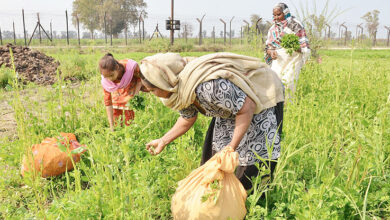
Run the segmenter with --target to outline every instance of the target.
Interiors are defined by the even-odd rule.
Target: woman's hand
[[[146,148],[149,152],[152,155],[156,155],[162,152],[166,145],[162,138],[154,140],[146,144]]]
[[[277,59],[277,52],[274,50],[268,50],[268,54],[270,55],[273,60]]]
[[[174,126],[165,134],[162,138],[154,140],[146,144],[146,148],[150,153],[152,155],[156,155],[160,153],[165,147],[168,144],[174,140],[178,137],[187,132],[192,126],[195,122],[197,118],[197,116],[193,116],[195,117],[187,119],[180,116]]]

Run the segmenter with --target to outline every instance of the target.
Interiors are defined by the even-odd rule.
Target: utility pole
[[[172,42],[170,42],[172,46],[174,43],[174,30],[173,26],[175,25],[173,25],[174,19],[174,0],[171,0],[171,22],[172,26],[171,24],[170,35],[170,40]]]
[[[202,23],[205,16],[205,13],[200,20],[198,17],[197,20],[198,21],[200,25],[199,34],[199,45],[203,44],[202,43]]]
[[[232,37],[232,35],[231,24],[234,18],[234,16],[233,16],[230,21],[229,24],[229,42],[231,47],[232,41],[231,43]]]
[[[224,45],[226,45],[226,22],[222,19],[219,20],[224,24]]]

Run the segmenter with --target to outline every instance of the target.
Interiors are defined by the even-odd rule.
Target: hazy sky
[[[228,22],[234,16],[232,27],[238,36],[240,26],[244,24],[243,20],[249,20],[251,14],[258,14],[266,20],[272,20],[272,7],[281,0],[191,0],[175,0],[175,18],[185,22],[192,23],[194,27],[194,33],[198,32],[198,22],[195,20],[205,14],[203,26],[209,36],[211,30],[215,25],[217,36],[223,28],[223,24],[218,20],[221,18]],[[53,24],[53,30],[61,31],[65,31],[65,11],[67,8],[69,16],[71,13],[73,0],[0,0],[0,26],[2,30],[12,30],[12,21],[15,21],[16,31],[20,36],[23,32],[21,10],[25,8],[26,24],[27,30],[31,33],[36,23],[36,13],[40,11],[41,24],[48,29],[51,20]],[[337,25],[345,21],[354,36],[357,24],[364,23],[360,17],[367,12],[376,9],[380,10],[379,20],[380,24],[378,32],[378,36],[382,38],[386,36],[386,30],[382,27],[385,25],[390,26],[390,0],[344,0],[342,1],[330,0],[330,9],[338,8],[340,10],[346,10],[333,21],[333,31],[336,32]],[[153,30],[158,22],[160,26],[160,30],[164,35],[168,36],[168,31],[165,30],[164,20],[170,16],[170,0],[145,0],[148,5],[147,11],[149,15],[145,22],[146,29],[150,34]],[[325,0],[283,0],[290,7],[294,16],[296,8],[307,7],[312,8],[316,2],[318,11],[322,10]],[[75,30],[74,26],[70,22],[70,29]]]

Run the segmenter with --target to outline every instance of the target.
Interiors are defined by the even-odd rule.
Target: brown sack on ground
[[[61,133],[61,136],[54,138],[46,138],[39,144],[33,145],[28,157],[24,156],[23,159],[21,169],[21,174],[24,176],[26,172],[32,171],[36,174],[40,174],[44,178],[48,177],[57,176],[65,172],[73,169],[75,164],[80,161],[81,153],[85,152],[85,146],[79,144],[74,134],[70,133]]]
[[[172,199],[171,208],[174,219],[179,220],[215,220],[238,219],[244,219],[246,212],[245,203],[247,194],[241,183],[234,174],[235,169],[238,164],[238,153],[234,151],[230,146],[215,155],[207,162],[202,166],[191,172],[186,178],[179,182],[179,185]]]

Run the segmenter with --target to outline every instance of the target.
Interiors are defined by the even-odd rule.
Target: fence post
[[[52,32],[53,34],[52,27],[52,20],[50,23],[50,35],[53,42],[53,35]]]
[[[242,44],[243,33],[242,26],[240,28],[240,44]]]
[[[39,24],[38,27],[39,25],[38,30],[40,43],[41,45],[42,41],[41,33],[40,20],[39,13],[37,13],[38,23]]]
[[[113,45],[112,42],[113,35],[112,32],[112,18],[110,15],[110,45],[112,46]]]
[[[139,43],[141,44],[142,43],[141,40],[142,39],[141,32],[141,25],[142,13],[141,13],[138,20],[140,20],[138,22],[139,26],[138,24],[139,28]]]
[[[385,27],[387,30],[387,39],[386,46],[388,47],[389,46],[390,32],[390,27],[386,26]]]
[[[187,44],[187,24],[185,24],[184,27],[184,33],[185,41]]]
[[[230,21],[229,26],[229,42],[231,47],[232,42],[231,44],[232,36],[232,31],[231,33],[232,29],[231,31],[231,25],[232,21],[234,18],[234,16],[233,16]]]
[[[126,22],[125,29],[125,44],[127,47],[127,24]]]
[[[106,11],[104,14],[104,28],[105,42],[107,45],[107,30],[106,15]]]
[[[3,45],[3,41],[2,36],[1,27],[0,29],[0,45]]]
[[[226,22],[222,19],[219,20],[224,24],[224,45],[226,45]]]
[[[13,22],[13,35],[14,41],[14,45],[16,45],[16,38],[15,27],[14,20]]]
[[[81,44],[80,43],[80,34],[79,23],[79,19],[77,14],[76,17],[77,26],[78,36],[78,42],[79,48]]]
[[[215,32],[215,26],[213,26],[213,39],[214,45],[216,43]]]
[[[26,31],[25,26],[25,22],[24,9],[22,9],[22,13],[23,25],[23,30],[24,38],[25,46],[27,46]]]
[[[65,11],[66,17],[66,30],[67,42],[68,47],[69,45],[69,37],[68,22],[68,15],[67,10]]]
[[[198,17],[197,20],[198,21],[200,25],[199,34],[199,45],[203,44],[202,43],[202,23],[205,16],[205,13],[200,20]]]

